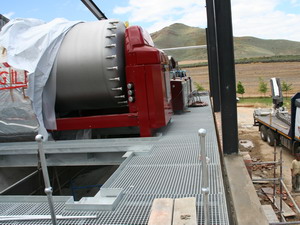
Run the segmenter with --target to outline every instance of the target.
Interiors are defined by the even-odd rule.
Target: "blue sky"
[[[234,36],[253,36],[268,39],[284,39],[300,41],[300,0],[231,0],[232,7]],[[156,31],[164,27],[176,22],[184,23],[191,26],[206,28],[205,0],[153,0],[149,1],[137,0],[93,0],[108,18],[115,18],[124,21],[128,21],[132,25],[140,25],[145,28],[150,32]],[[10,0],[8,1],[2,1],[1,6],[0,13],[10,18],[36,18],[48,21],[58,17],[62,17],[71,20],[76,20],[91,21],[96,19],[86,8],[80,0]]]

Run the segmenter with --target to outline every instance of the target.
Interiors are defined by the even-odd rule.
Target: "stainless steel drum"
[[[72,28],[65,37],[60,48],[53,70],[56,70],[56,112],[68,112],[74,110],[105,109],[110,108],[118,108],[126,105],[125,93],[124,50],[124,39],[125,25],[121,22],[110,20],[104,20],[93,22],[81,23]]]

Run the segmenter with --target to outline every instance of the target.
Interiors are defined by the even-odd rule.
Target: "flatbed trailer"
[[[282,143],[280,144],[284,145],[287,148],[291,150],[293,149],[293,140],[289,135],[290,125],[287,124],[282,121],[275,116],[271,114],[267,115],[265,115],[255,116],[255,122],[254,122],[256,126],[259,126],[260,136],[263,141],[267,141],[270,146],[273,146],[276,139],[276,144]]]
[[[291,114],[281,109],[272,110],[270,109],[258,109],[254,111],[254,125],[259,127],[260,135],[262,140],[268,142],[269,146],[274,146],[276,140],[276,145],[280,144],[290,150],[293,155],[297,152],[300,152],[300,140],[299,136],[300,128],[299,124],[300,116],[299,112],[300,108],[299,109],[300,97],[300,93],[297,93],[291,100]]]

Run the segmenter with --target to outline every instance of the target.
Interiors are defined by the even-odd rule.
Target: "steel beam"
[[[88,153],[90,152],[84,153],[74,153],[56,154],[46,153],[47,159],[47,163],[51,166],[85,166],[108,165],[119,165],[123,162],[124,158],[121,157],[126,153],[121,151],[122,152],[110,152]],[[38,164],[38,159],[37,154],[25,155],[27,154],[19,154],[15,155],[12,154],[8,155],[4,155],[0,156],[0,167],[36,167]]]
[[[44,147],[48,166],[81,166],[104,165],[120,165],[124,160],[123,155],[127,152],[147,152],[152,149],[152,145],[149,145],[147,141],[139,141],[132,143],[126,139],[110,139],[110,142],[106,140],[72,140],[74,141],[45,142]],[[38,155],[36,143],[23,143],[0,143],[0,167],[34,167],[38,165]]]
[[[209,79],[210,95],[209,96],[213,98],[213,92],[214,86],[213,88],[212,72],[212,71],[211,54],[209,48],[210,50],[209,35],[208,28],[205,29],[206,33],[206,36],[207,50],[208,67]]]
[[[207,20],[207,30],[206,37],[207,43],[208,63],[209,71],[210,89],[211,95],[213,98],[213,106],[214,112],[220,112],[221,103],[220,100],[220,86],[219,73],[218,60],[217,43],[216,28],[215,17],[214,0],[206,0]]]
[[[105,15],[97,6],[92,0],[81,0],[86,7],[91,11],[98,20],[104,20],[108,18]]]
[[[216,30],[217,41],[218,57],[219,70],[221,101],[222,130],[223,142],[223,150],[225,154],[229,154],[238,153],[238,137],[237,116],[236,93],[235,67],[234,56],[233,36],[232,27],[231,8],[231,4],[230,0],[215,0],[215,8]]]

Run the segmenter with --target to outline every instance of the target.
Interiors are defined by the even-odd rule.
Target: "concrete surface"
[[[251,180],[249,176],[243,160],[242,156],[238,155],[225,155],[224,158],[225,170],[227,178],[227,184],[229,192],[231,202],[231,206],[234,212],[234,219],[237,225],[252,225],[256,224],[263,225],[270,225],[265,215]]]

